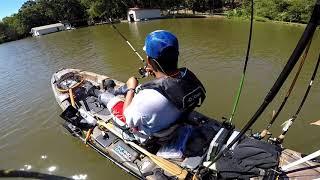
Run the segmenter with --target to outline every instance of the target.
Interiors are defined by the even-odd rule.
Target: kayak
[[[153,134],[145,143],[141,143],[136,139],[132,130],[116,123],[116,117],[102,100],[101,96],[95,96],[88,88],[89,83],[99,94],[103,94],[108,90],[104,88],[105,81],[112,80],[116,83],[114,89],[120,89],[125,83],[106,76],[77,69],[61,69],[52,75],[51,82],[52,89],[57,102],[63,111],[61,116],[64,120],[63,127],[67,129],[71,135],[79,139],[103,156],[131,175],[139,179],[192,179],[200,177],[204,179],[247,179],[251,178],[258,179],[269,177],[280,178],[313,179],[320,177],[320,164],[318,159],[312,159],[284,171],[280,168],[304,157],[302,154],[292,150],[286,149],[280,145],[264,140],[257,140],[248,134],[231,147],[218,161],[207,167],[215,155],[219,152],[235,138],[239,132],[229,125],[201,114],[195,111],[190,113],[169,128]],[[115,97],[120,100],[125,98],[122,93]]]

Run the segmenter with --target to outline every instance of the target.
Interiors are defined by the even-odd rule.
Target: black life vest
[[[138,90],[148,89],[152,89],[156,90],[164,96],[177,107],[180,111],[185,112],[192,111],[195,107],[199,107],[203,102],[206,97],[205,93],[206,93],[204,86],[202,84],[194,74],[186,68],[182,68],[178,70],[183,73],[183,76],[175,77],[176,78],[170,77],[166,77],[155,79],[146,83],[142,84]]]

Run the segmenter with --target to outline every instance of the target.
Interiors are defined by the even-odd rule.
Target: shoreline
[[[178,14],[169,15],[165,15],[161,18],[156,18],[159,19],[185,19],[189,18],[194,19],[202,18],[215,19],[233,20],[242,21],[251,21],[247,18],[243,17],[237,17],[233,16],[227,17],[229,16],[219,13],[221,14],[192,14],[186,13],[188,14],[184,14],[176,13]],[[254,22],[269,23],[279,24],[283,25],[287,25],[297,27],[303,27],[307,25],[302,23],[297,23],[281,21],[270,20],[265,18],[257,17],[255,17]],[[95,23],[90,25],[82,26],[77,27],[76,29],[93,26],[99,26],[107,24],[111,24],[106,22],[105,22],[101,22],[99,23]],[[28,36],[23,38],[11,41],[7,41],[2,43],[0,43],[0,45],[3,44],[20,40],[32,37],[33,36]],[[126,20],[119,20],[114,23],[128,23],[128,21]],[[150,19],[151,21],[155,19]]]
[[[228,16],[225,14],[220,13],[216,14],[206,14],[208,13],[200,14],[192,14],[186,13],[188,14],[178,14],[167,16],[166,17],[168,18],[164,18],[162,19],[179,18],[207,18],[222,19],[226,19],[244,21],[250,21],[250,19],[246,17]],[[254,19],[255,22],[270,23],[281,24],[285,25],[298,26],[305,26],[308,24],[293,22],[279,21],[273,20],[269,20],[269,19],[257,16],[255,16]]]

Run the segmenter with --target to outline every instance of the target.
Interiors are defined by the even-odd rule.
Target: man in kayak
[[[182,115],[191,111],[202,103],[205,98],[205,90],[202,84],[192,72],[185,68],[178,69],[178,65],[179,47],[177,38],[170,32],[162,30],[158,30],[147,35],[144,48],[143,48],[147,55],[147,62],[146,71],[156,79],[153,80],[138,86],[138,80],[134,77],[129,78],[126,84],[128,88],[123,106],[123,112],[125,119],[125,123],[131,128],[135,129],[142,139],[143,139],[169,127],[177,121]]]

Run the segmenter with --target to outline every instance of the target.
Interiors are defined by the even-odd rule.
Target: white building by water
[[[53,24],[42,26],[32,28],[30,34],[31,32],[33,36],[38,36],[47,34],[66,30],[71,28],[70,24],[56,23],[57,24]]]
[[[143,20],[156,19],[161,17],[160,9],[148,9],[134,8],[130,8],[128,11],[128,22],[142,21]]]

